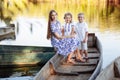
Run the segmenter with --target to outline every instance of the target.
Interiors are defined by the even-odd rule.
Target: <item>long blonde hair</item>
[[[50,25],[52,20],[51,14],[54,12],[57,14],[58,13],[54,10],[51,10],[49,13],[48,26],[47,35],[47,39],[50,39],[52,34],[51,31]]]

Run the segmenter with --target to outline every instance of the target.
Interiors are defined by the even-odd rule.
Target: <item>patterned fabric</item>
[[[67,56],[70,53],[77,49],[76,49],[79,43],[76,42],[76,38],[65,38],[65,39],[59,39],[59,40],[53,34],[51,39],[51,43],[53,47],[55,47],[57,49],[57,53],[62,55]],[[57,21],[53,23],[51,23],[51,31],[52,31],[52,33],[58,33],[59,35],[62,35],[62,33],[61,34],[60,23]],[[71,28],[69,28],[69,32],[71,30]],[[66,33],[67,31],[65,31]],[[67,30],[67,29],[66,30]]]
[[[68,24],[70,23],[65,23],[63,26],[65,33],[64,32],[65,36],[72,34],[71,33],[73,27],[75,30],[75,25],[72,23]],[[72,46],[71,47],[73,51],[77,49],[76,48],[80,45],[80,43],[77,38],[77,36],[76,34],[74,38],[69,38],[68,41]]]
[[[60,30],[61,25],[59,21],[58,21],[51,23],[51,29],[52,33],[58,33],[59,35],[63,35],[61,33],[61,28]],[[52,34],[51,43],[53,47],[57,48],[59,43],[59,40]]]

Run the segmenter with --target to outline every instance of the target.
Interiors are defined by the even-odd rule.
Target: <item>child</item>
[[[78,16],[78,21],[79,21],[76,25],[76,32],[79,40],[81,44],[80,43],[79,50],[80,48],[80,53],[82,56],[83,58],[83,52],[85,55],[85,59],[88,59],[87,47],[88,33],[88,26],[86,22],[84,20],[84,13],[79,13]]]
[[[74,24],[72,22],[72,14],[70,13],[66,13],[64,16],[65,22],[66,23],[62,26],[64,30],[64,34],[62,35],[66,36],[71,35],[75,35],[75,29],[74,31],[75,27]],[[80,50],[77,50],[79,43],[79,42],[75,36],[74,38],[70,38],[68,39],[67,37],[67,41],[70,41],[68,43],[73,45],[68,48],[70,48],[74,51],[68,55],[68,60],[69,62],[73,62],[74,63],[71,59],[74,52],[75,51],[76,58],[77,62],[78,60],[82,62],[84,62],[82,59],[82,58],[78,51]]]

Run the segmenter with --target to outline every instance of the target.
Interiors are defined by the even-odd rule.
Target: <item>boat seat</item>
[[[91,75],[92,74],[81,74],[78,76],[70,76],[58,75],[52,75],[46,80],[88,80]]]
[[[58,66],[56,70],[66,72],[79,73],[79,74],[82,73],[89,73],[94,71],[95,67],[96,66],[78,66],[64,65],[60,65],[59,68]]]
[[[80,75],[76,72],[66,71],[65,72],[61,70],[56,69],[55,65],[56,66],[52,61],[50,61],[50,65],[53,70],[52,70],[54,74],[65,75],[76,76]]]
[[[100,54],[98,53],[93,54],[89,53],[88,54],[88,59],[96,59],[100,57]],[[72,58],[75,59],[74,55]]]
[[[86,61],[85,63],[75,61],[75,64],[68,63],[64,62],[66,61],[62,62],[62,65],[66,65],[77,66],[92,66],[97,64],[99,59],[94,60],[96,59],[89,59],[87,63]]]
[[[92,48],[88,48],[88,53],[97,53],[100,52],[96,49],[98,48],[91,47]]]
[[[96,42],[95,44],[96,40],[95,42],[96,38],[94,33],[90,33],[89,35],[88,33],[88,40],[87,44],[88,42],[88,47],[95,47],[95,46]]]

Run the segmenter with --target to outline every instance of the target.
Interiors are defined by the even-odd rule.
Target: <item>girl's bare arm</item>
[[[75,35],[75,30],[73,26],[72,28],[71,35]]]
[[[63,27],[61,28],[62,36],[64,36],[64,28]]]

